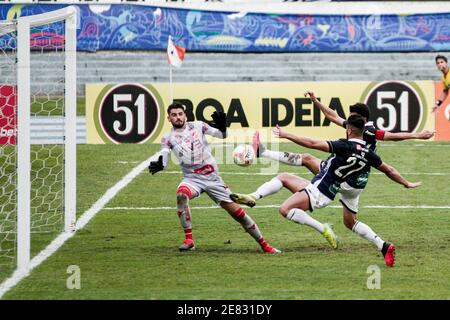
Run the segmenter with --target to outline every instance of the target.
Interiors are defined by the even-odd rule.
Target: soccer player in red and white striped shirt
[[[152,157],[148,170],[153,174],[164,169],[167,165],[170,153],[173,152],[179,161],[183,174],[183,179],[179,185],[176,194],[178,215],[185,234],[185,240],[178,250],[185,251],[196,249],[192,234],[192,219],[189,201],[199,196],[204,192],[231,215],[259,244],[265,253],[277,253],[282,252],[268,244],[255,222],[241,207],[230,199],[231,192],[220,176],[216,161],[212,155],[205,135],[223,139],[227,137],[226,115],[222,112],[214,112],[212,116],[215,128],[201,121],[188,122],[184,108],[181,104],[173,103],[167,108],[168,120],[173,126],[172,130],[163,137],[161,143],[161,150]]]

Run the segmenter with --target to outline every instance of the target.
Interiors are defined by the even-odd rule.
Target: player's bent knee
[[[177,201],[187,201],[193,197],[191,190],[186,186],[179,186],[177,190]]]
[[[180,203],[187,203],[189,199],[189,198],[186,194],[182,193],[177,193],[177,202]]]
[[[277,179],[278,179],[282,182],[283,186],[285,185],[288,180],[288,179],[290,175],[287,173],[281,173],[277,175]]]
[[[305,153],[303,154],[302,155],[302,160],[303,162],[307,162],[313,159],[313,156],[311,154]]]
[[[320,161],[318,161],[316,157],[315,157],[310,154],[306,153],[302,155],[302,165],[303,165],[309,168],[311,167],[315,168],[313,167],[317,164],[315,163],[320,163]]]
[[[239,205],[233,202],[229,202],[221,201],[220,200],[219,205],[229,213],[231,214],[240,208],[242,208]]]
[[[279,209],[279,212],[282,216],[286,217],[291,209],[289,206],[285,205],[281,205]]]

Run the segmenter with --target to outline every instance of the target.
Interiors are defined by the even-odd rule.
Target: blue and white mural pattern
[[[161,8],[139,5],[76,5],[80,13],[78,36],[78,50],[90,51],[105,50],[165,50],[168,38],[171,34],[175,42],[190,51],[257,52],[373,52],[404,51],[450,51],[450,14],[376,15],[288,15],[216,12]],[[65,5],[0,5],[0,20],[10,20],[22,16],[37,14],[58,9]]]

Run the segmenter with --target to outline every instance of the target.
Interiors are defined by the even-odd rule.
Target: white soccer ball
[[[250,145],[244,144],[242,144],[237,146],[234,150],[232,154],[235,165],[236,164],[240,166],[248,166],[252,164],[255,158],[255,153],[253,149]]]

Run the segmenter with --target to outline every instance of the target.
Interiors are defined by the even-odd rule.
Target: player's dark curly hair
[[[365,125],[365,121],[363,117],[359,115],[352,115],[348,117],[347,122],[347,126],[350,126],[359,130],[361,134],[362,134]]]
[[[170,115],[170,111],[173,109],[182,109],[186,113],[185,108],[182,104],[175,102],[174,102],[168,106],[167,110],[167,114]]]
[[[442,59],[443,60],[447,63],[448,61],[446,57],[442,55],[438,55],[435,57],[435,61],[437,64],[438,59]]]
[[[362,103],[356,103],[352,105],[350,105],[350,112],[353,112],[367,119],[367,121],[368,121],[370,117],[370,113],[369,109],[367,105]]]

